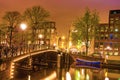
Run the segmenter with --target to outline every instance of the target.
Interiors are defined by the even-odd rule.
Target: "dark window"
[[[110,45],[111,47],[113,43],[110,42]]]

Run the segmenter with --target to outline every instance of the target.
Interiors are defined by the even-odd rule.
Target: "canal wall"
[[[10,68],[10,64],[11,60],[9,59],[4,59],[6,60],[2,60],[0,66],[0,80],[9,80]]]
[[[107,62],[111,64],[119,64],[120,66],[120,56],[108,56],[107,58]]]
[[[111,60],[120,61],[120,56],[108,56],[108,60]]]

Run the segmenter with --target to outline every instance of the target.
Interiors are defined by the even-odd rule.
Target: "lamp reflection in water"
[[[88,73],[86,75],[85,73],[85,69],[80,69],[82,70],[76,70],[75,73],[75,80],[90,80],[90,77]]]
[[[31,76],[29,74],[28,76],[28,80],[31,80]]]
[[[56,78],[57,77],[57,73],[54,71],[52,74],[47,77],[43,79],[40,80],[52,80]]]
[[[71,80],[71,76],[69,72],[66,72],[66,80]]]
[[[109,80],[108,75],[108,69],[106,69],[105,72],[105,80]]]

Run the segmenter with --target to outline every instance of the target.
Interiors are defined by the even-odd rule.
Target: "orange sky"
[[[69,34],[68,33],[68,31],[74,20],[76,20],[76,18],[82,16],[84,11],[85,11],[86,6],[87,7],[91,9],[91,10],[95,10],[96,9],[99,13],[100,18],[100,22],[108,22],[108,18],[109,10],[116,9],[120,9],[120,0],[0,0],[0,18],[2,18],[2,17],[6,11],[15,11],[15,10],[20,12],[22,13],[27,8],[29,8],[36,5],[40,5],[41,6],[50,12],[50,19],[51,21],[55,21],[56,22],[56,26],[58,33],[58,34],[63,35]]]

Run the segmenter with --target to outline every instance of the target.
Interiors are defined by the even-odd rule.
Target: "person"
[[[2,45],[0,45],[0,60],[2,57]]]

